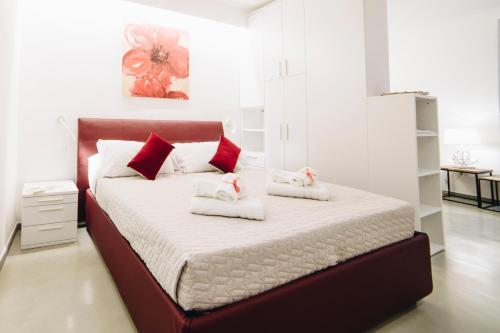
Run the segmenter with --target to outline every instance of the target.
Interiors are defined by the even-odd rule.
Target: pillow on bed
[[[195,142],[193,143],[178,143],[174,144],[175,149],[172,153],[175,167],[184,173],[190,173],[211,172],[218,171],[218,169],[209,163],[216,153],[218,148],[219,142]],[[239,170],[242,168],[240,162],[238,161],[235,170]]]
[[[127,166],[135,171],[148,180],[155,180],[157,175],[167,158],[174,148],[174,147],[155,133],[151,133],[147,141],[146,142],[134,158],[129,162]]]
[[[100,174],[101,164],[101,157],[98,153],[88,158],[88,177],[89,187],[91,191],[95,196],[96,192],[97,181],[100,177],[99,172]]]
[[[126,166],[134,158],[144,145],[144,142],[117,140],[99,140],[97,143],[97,148],[101,158],[101,164],[100,177],[120,177],[135,176],[138,174],[132,169]],[[169,156],[162,166],[159,173],[174,173],[172,158]]]
[[[184,173],[194,173],[216,171],[218,170],[214,167],[208,163],[217,150],[218,142],[197,142],[193,143],[182,143],[174,144],[175,148],[173,155],[175,159],[175,162],[180,170]]]
[[[224,173],[231,173],[235,171],[240,153],[241,149],[228,139],[222,135],[216,152],[212,158],[209,163]]]

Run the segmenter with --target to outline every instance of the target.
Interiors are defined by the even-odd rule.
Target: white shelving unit
[[[265,167],[265,140],[264,111],[263,107],[242,108],[241,127],[242,162],[246,165],[257,167]]]
[[[439,133],[437,97],[425,96],[414,94],[369,97],[367,101],[368,125],[369,157],[369,167],[370,189],[374,192],[408,201],[415,207],[415,221],[416,229],[427,233],[431,241],[431,255],[435,254],[445,249],[442,216],[442,203],[440,183]]]

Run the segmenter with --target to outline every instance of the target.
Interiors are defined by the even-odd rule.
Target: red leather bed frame
[[[96,152],[96,142],[99,138],[112,139],[145,140],[152,130],[168,140],[174,142],[216,141],[223,132],[221,122],[163,121],[80,119],[78,126],[78,187],[80,191],[80,218],[87,221],[88,231],[106,263],[122,297],[139,332],[186,333],[236,333],[361,332],[386,319],[392,315],[413,305],[433,291],[428,236],[418,232],[410,239],[393,244],[239,302],[206,313],[186,312],[179,308],[159,285],[141,260],[118,231],[105,212],[101,209],[88,188],[87,169],[87,158]]]

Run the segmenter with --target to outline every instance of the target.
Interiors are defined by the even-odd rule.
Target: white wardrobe
[[[322,180],[359,188],[368,188],[366,122],[365,102],[366,96],[366,85],[363,0],[278,0],[253,13],[249,28],[260,32],[262,48],[260,53],[262,66],[258,70],[262,77],[259,92],[264,106],[265,124],[266,167],[295,170],[307,165],[317,169]]]
[[[306,74],[304,17],[304,5],[303,0],[279,0],[261,10],[254,18],[253,22],[262,33],[263,47],[264,95],[266,138],[265,142],[266,158],[266,166],[272,168],[279,168],[295,170],[307,165],[307,129]]]

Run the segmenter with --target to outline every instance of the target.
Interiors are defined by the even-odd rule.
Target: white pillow
[[[175,148],[173,151],[175,162],[179,168],[184,173],[192,173],[203,172],[218,171],[215,167],[209,164],[209,162],[216,153],[218,146],[218,142],[196,142],[194,143],[180,143],[174,144]]]
[[[101,157],[98,153],[88,158],[88,178],[89,186],[91,191],[94,195],[96,194],[96,190],[97,182],[100,177],[99,173],[101,168]]]
[[[99,140],[97,143],[97,149],[101,157],[101,168],[100,173],[102,177],[120,177],[135,176],[139,174],[135,171],[126,165],[131,161],[144,145],[144,142],[117,140]],[[167,173],[174,173],[174,168],[171,155],[168,156],[159,172],[160,174]]]
[[[180,170],[184,173],[194,173],[218,171],[218,169],[211,165],[209,162],[215,154],[218,148],[219,142],[197,142],[193,143],[178,143],[174,144],[175,148],[173,151],[174,160],[174,164],[178,170]],[[240,171],[241,165],[239,159],[235,169]]]

